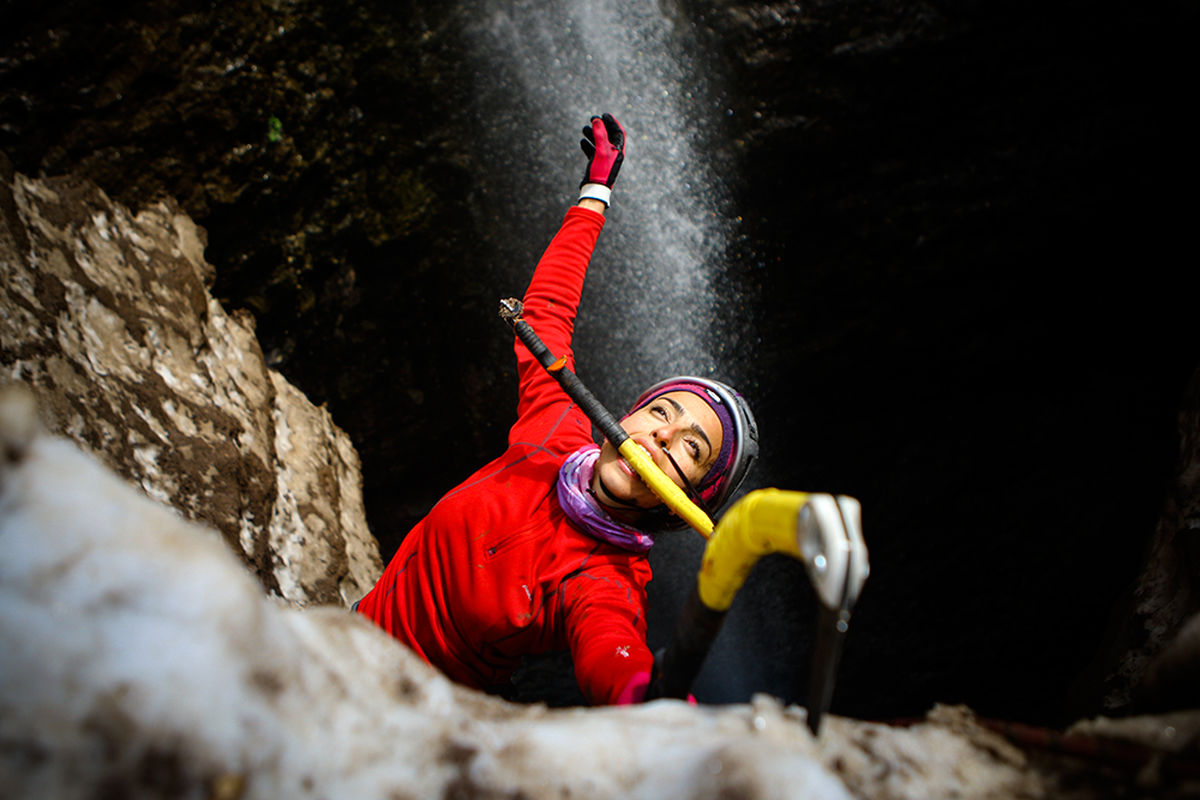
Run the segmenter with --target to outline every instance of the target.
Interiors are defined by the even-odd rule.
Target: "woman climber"
[[[507,450],[444,496],[408,534],[376,585],[355,608],[457,682],[487,691],[507,684],[524,656],[569,649],[580,689],[591,704],[636,703],[644,698],[655,660],[646,643],[646,586],[652,576],[646,554],[659,531],[682,526],[609,443],[595,444],[590,421],[520,342],[515,343],[519,384],[518,418],[510,431]],[[678,376],[656,384],[640,396],[620,425],[683,490],[715,513],[739,486],[757,455],[757,431],[753,417],[741,396],[720,381]],[[539,262],[524,298],[524,315],[553,353],[565,355],[572,369],[571,337],[585,275],[624,156],[625,131],[611,114],[592,118],[580,144],[588,160],[579,195]]]

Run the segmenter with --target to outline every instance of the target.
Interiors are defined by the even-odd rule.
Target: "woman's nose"
[[[655,429],[652,434],[656,444],[665,449],[669,447],[674,433],[674,426],[664,424]]]

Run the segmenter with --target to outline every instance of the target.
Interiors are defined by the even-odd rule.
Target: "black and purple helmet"
[[[688,391],[706,401],[722,422],[722,447],[713,465],[695,487],[704,504],[712,514],[719,511],[743,482],[758,454],[758,432],[755,419],[745,399],[727,384],[716,380],[689,376],[677,376],[658,382],[643,392],[630,409],[630,413],[640,409],[661,395],[677,391]]]

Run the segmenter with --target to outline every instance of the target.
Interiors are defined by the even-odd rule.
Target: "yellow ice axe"
[[[808,723],[814,735],[819,732],[821,718],[830,705],[843,638],[847,631],[851,612],[869,572],[866,547],[861,532],[861,506],[856,499],[842,495],[762,489],[746,494],[722,518],[706,548],[696,584],[686,602],[672,642],[656,658],[656,673],[647,696],[685,698],[735,598],[755,564],[766,554],[781,553],[802,561],[819,600],[819,617],[808,692]]]
[[[706,539],[712,536],[714,525],[709,516],[690,499],[685,492],[662,471],[643,448],[631,440],[615,418],[566,365],[566,357],[557,357],[549,350],[529,324],[521,316],[524,307],[519,299],[509,298],[501,301],[500,316],[511,324],[518,338],[607,439],[651,490],[669,508]]]

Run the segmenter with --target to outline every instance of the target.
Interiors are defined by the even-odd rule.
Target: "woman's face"
[[[621,421],[621,425],[633,441],[644,448],[660,469],[677,484],[684,486],[663,451],[665,447],[693,485],[697,484],[707,473],[720,451],[722,443],[722,427],[719,418],[707,402],[689,391],[673,391],[656,398]],[[609,442],[604,440],[595,468],[591,487],[601,503],[625,517],[638,513],[632,508],[625,514],[619,513],[631,503],[640,508],[650,508],[662,503]]]

